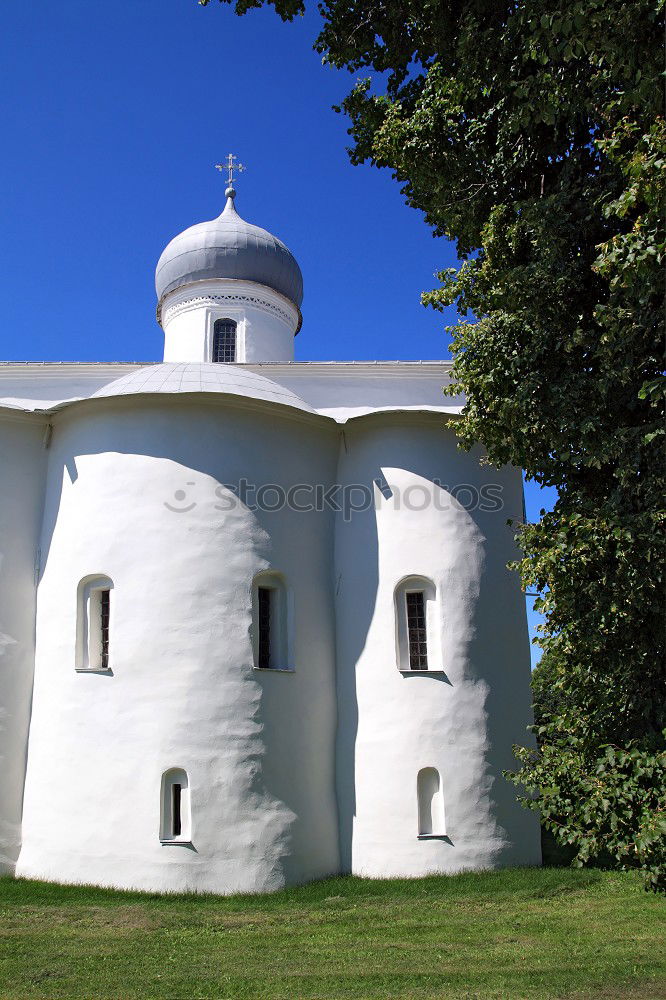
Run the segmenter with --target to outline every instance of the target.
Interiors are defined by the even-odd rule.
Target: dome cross
[[[234,176],[234,171],[241,173],[246,169],[244,165],[238,162],[236,154],[228,153],[226,161],[215,165],[215,168],[222,173],[226,170],[228,172],[227,183],[229,187],[233,186]]]

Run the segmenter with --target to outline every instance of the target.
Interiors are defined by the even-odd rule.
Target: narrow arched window
[[[439,771],[432,767],[427,767],[419,770],[417,778],[418,818],[418,837],[445,837],[445,822],[443,796]]]
[[[179,768],[173,768],[163,773],[161,787],[160,824],[160,840],[164,843],[180,842],[191,843],[191,829],[189,790],[189,783],[186,771]]]
[[[111,593],[113,589],[113,581],[105,576],[85,577],[79,584],[77,596],[77,635],[75,665],[77,670],[110,671],[111,631]]]
[[[236,323],[228,319],[220,319],[214,322],[213,336],[212,362],[231,363],[236,361]]]
[[[409,667],[413,670],[424,670],[428,668],[426,618],[425,592],[421,590],[409,591],[405,594],[408,641]]]
[[[252,591],[254,666],[259,669],[293,670],[292,656],[290,598],[283,576],[277,572],[267,571],[259,574],[254,578]]]
[[[258,667],[263,668],[269,668],[274,665],[275,657],[274,653],[277,610],[276,604],[279,592],[276,588],[263,585],[259,585],[257,591],[258,615]]]
[[[395,592],[396,646],[398,668],[404,672],[441,670],[441,653],[437,639],[438,631],[436,625],[437,612],[436,589],[432,581],[421,577],[410,577],[403,580],[397,587]]]

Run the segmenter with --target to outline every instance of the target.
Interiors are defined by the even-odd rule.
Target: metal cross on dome
[[[245,166],[237,161],[237,157],[235,154],[229,153],[227,157],[227,161],[222,163],[216,164],[214,168],[221,172],[228,171],[228,175],[227,182],[229,186],[233,186],[234,176],[234,171],[239,173],[245,170]]]

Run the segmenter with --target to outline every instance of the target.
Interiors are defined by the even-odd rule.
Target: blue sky
[[[456,320],[421,307],[418,294],[435,285],[434,271],[455,264],[455,250],[445,240],[433,238],[418,212],[407,207],[389,172],[349,165],[347,121],[330,108],[346,94],[356,77],[324,67],[311,46],[319,22],[315,13],[286,26],[267,8],[240,18],[216,2],[203,9],[193,0],[146,0],[133,4],[62,0],[56,4],[6,4],[0,41],[3,99],[0,115],[5,152],[0,160],[2,247],[3,321],[0,327],[0,358],[7,360],[160,360],[163,336],[155,320],[154,266],[167,240],[187,226],[219,214],[224,204],[224,181],[212,166],[232,150],[248,168],[237,183],[239,214],[279,235],[297,256],[305,277],[304,326],[296,341],[297,360],[432,359],[448,357],[445,325]],[[536,516],[546,497],[527,485],[528,516]]]

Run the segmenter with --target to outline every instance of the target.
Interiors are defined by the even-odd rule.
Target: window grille
[[[218,363],[233,363],[236,359],[236,323],[230,320],[217,320],[214,325],[213,344],[212,361]]]
[[[264,587],[258,587],[258,666],[261,668],[268,668],[272,667],[271,658],[271,598],[272,592],[270,588]]]
[[[109,631],[110,609],[110,590],[106,589],[100,592],[100,663],[101,669],[108,669],[109,655]]]
[[[424,592],[406,592],[407,630],[408,634],[409,656],[409,667],[413,670],[427,670],[428,666],[427,655],[427,642],[426,621]]]

